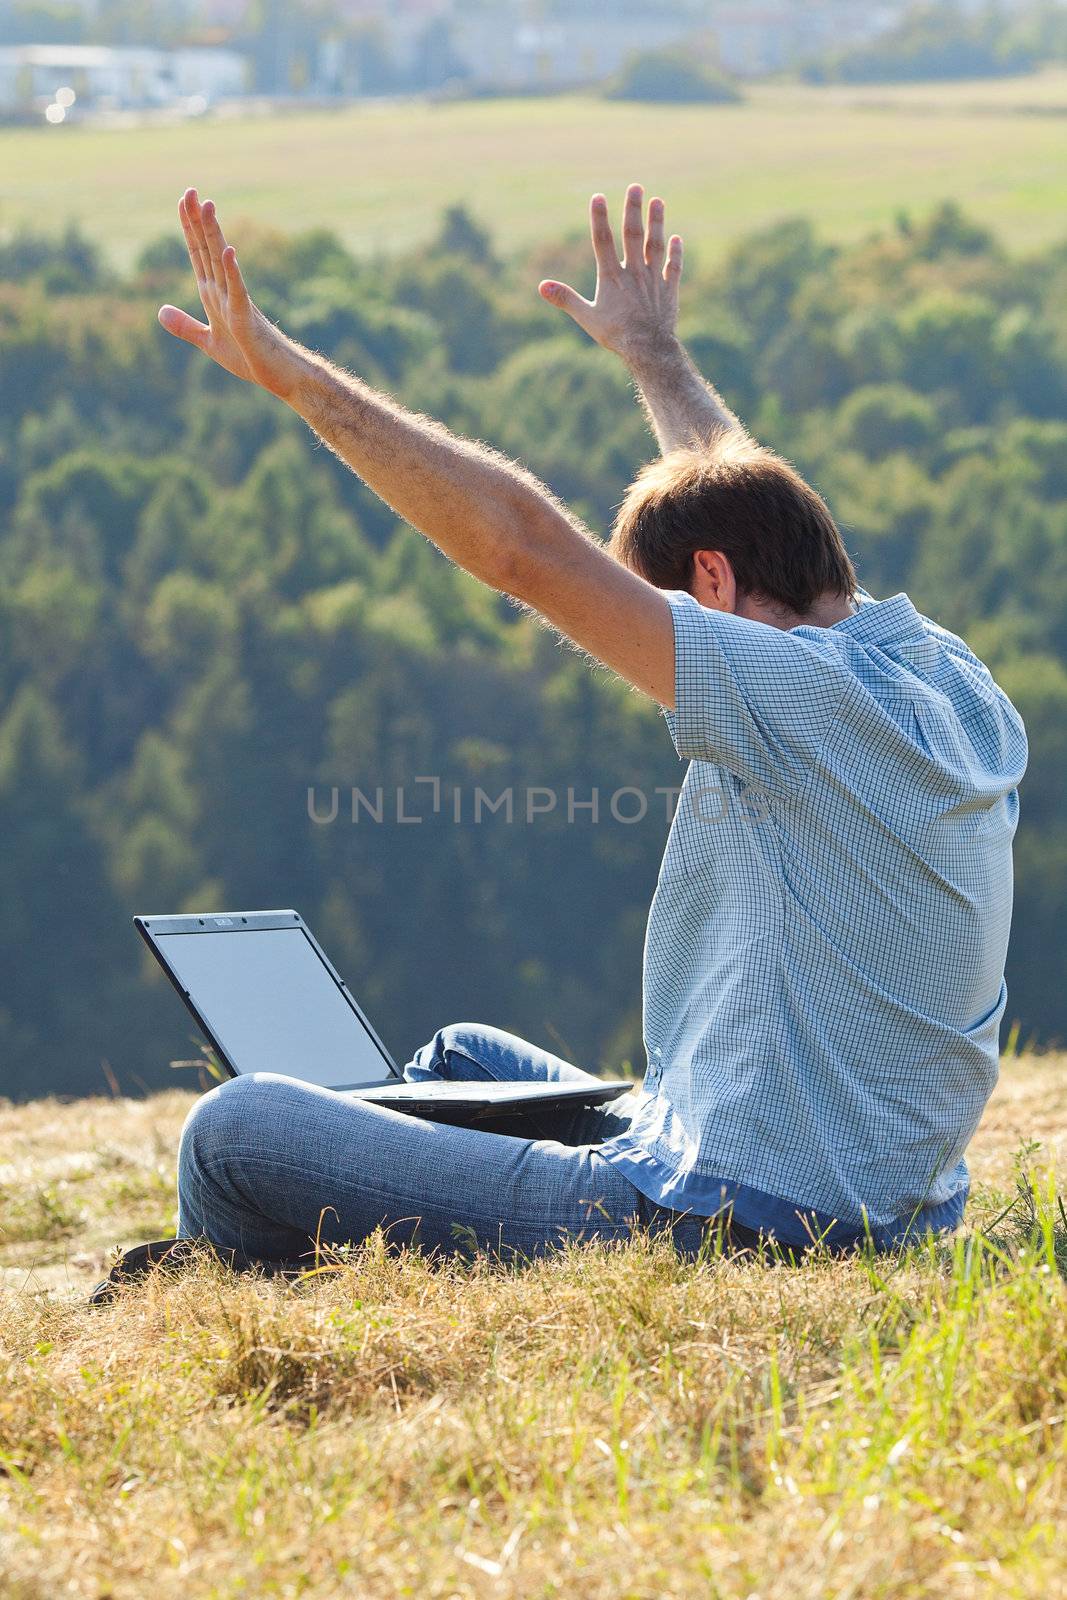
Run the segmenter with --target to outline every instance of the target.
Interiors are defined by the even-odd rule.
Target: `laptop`
[[[136,916],[133,923],[186,1005],[223,1070],[233,1077],[255,1072],[277,1073],[430,1120],[475,1122],[488,1118],[610,1102],[634,1088],[632,1081],[603,1079],[581,1083],[406,1081],[386,1047],[298,913],[282,910],[224,914]]]

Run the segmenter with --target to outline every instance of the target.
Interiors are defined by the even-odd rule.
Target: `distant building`
[[[338,96],[439,88],[450,84],[502,93],[550,92],[602,83],[635,54],[681,47],[737,76],[759,76],[877,37],[900,18],[910,0],[334,0],[336,23],[326,24],[280,0],[265,0],[257,26],[243,38],[247,56],[230,49],[30,45],[0,47],[0,117],[46,115],[56,122],[77,111],[137,110],[186,104],[199,109],[248,92],[254,82],[264,94]],[[221,41],[241,33],[250,0],[198,0],[198,19]],[[54,101],[58,89],[64,90],[65,105]],[[96,0],[78,0],[91,12]]]
[[[149,48],[59,45],[0,46],[0,115],[30,115],[58,102],[63,109],[144,109],[197,101],[205,108],[215,102],[245,93],[248,72],[244,57],[233,51],[206,48],[169,51]]]
[[[424,22],[453,14],[457,8],[454,0],[336,0],[336,9],[343,18],[354,21],[373,21],[387,25],[395,23],[407,23],[413,19]]]
[[[456,6],[452,16],[451,42],[475,84],[506,92],[557,89],[598,82],[616,72],[630,54],[680,45],[700,27],[702,7],[663,5],[659,7],[596,4],[581,0],[565,6],[504,1],[500,4],[483,8]]]
[[[904,0],[858,3],[854,0],[761,0],[712,0],[707,9],[707,20],[723,68],[739,77],[777,71],[818,54],[870,40],[891,27],[908,7]]]
[[[559,89],[597,82],[612,75],[633,54],[689,45],[716,59],[727,72],[747,76],[775,70],[835,46],[870,39],[892,24],[906,7],[906,0],[758,0],[664,0],[658,5],[630,0],[498,0],[482,5],[454,0],[449,10],[452,44],[475,84],[500,90]],[[349,4],[372,8],[375,0],[348,0]]]

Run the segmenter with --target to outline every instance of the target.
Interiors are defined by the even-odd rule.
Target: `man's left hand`
[[[640,185],[631,185],[627,193],[623,221],[623,259],[619,259],[604,195],[593,195],[590,206],[591,233],[598,277],[593,301],[586,300],[571,287],[549,279],[539,285],[541,297],[569,314],[596,342],[628,361],[671,344],[677,323],[682,260],[682,239],[675,234],[666,240],[664,201],[655,197],[649,202],[647,228],[643,213],[644,191]]]

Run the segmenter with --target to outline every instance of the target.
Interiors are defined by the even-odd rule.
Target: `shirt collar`
[[[852,615],[833,625],[831,632],[845,633],[860,644],[880,648],[901,643],[924,634],[922,619],[906,594],[900,593],[884,601],[861,597],[859,606]]]

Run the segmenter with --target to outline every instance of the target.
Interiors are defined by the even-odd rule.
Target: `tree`
[[[843,442],[871,459],[878,459],[897,452],[922,453],[937,435],[938,421],[936,409],[929,399],[899,384],[868,385],[854,390],[842,404],[838,413],[838,430]]]
[[[662,50],[632,55],[621,70],[603,89],[607,99],[664,103],[735,104],[743,99],[742,93],[734,82],[680,50]]]
[[[996,5],[966,11],[957,0],[936,0],[909,9],[898,23],[874,41],[830,56],[807,67],[807,76],[814,81],[836,80],[857,83],[867,83],[983,77],[1030,70],[1041,57],[1023,31],[1012,25],[1009,12]]]
[[[189,1054],[190,1024],[140,959],[127,919],[134,911],[296,902],[382,1017],[397,1019],[390,1041],[401,1055],[447,1015],[469,1011],[566,1048],[587,1065],[641,1064],[637,992],[643,925],[667,821],[658,800],[641,827],[567,825],[565,810],[522,832],[498,818],[452,820],[452,795],[547,784],[562,796],[677,783],[677,761],[653,709],[557,647],[559,643],[409,533],[267,396],[216,376],[155,336],[156,278],[178,264],[171,250],[152,251],[120,282],[101,261],[91,282],[47,293],[61,246],[13,248],[0,287],[0,1028],[5,1094],[97,1088],[104,1054],[126,1084],[166,1082],[166,1061]],[[720,269],[692,273],[683,334],[745,420],[790,456],[828,498],[867,586],[880,595],[908,589],[919,607],[966,636],[1015,696],[1031,729],[1032,766],[1023,787],[1009,1014],[1042,1039],[1062,1034],[1057,923],[1067,891],[1067,825],[1061,796],[1067,704],[1067,256],[1062,247],[1016,261],[960,214],[944,208],[894,231],[835,250],[800,218],[741,240]],[[498,259],[474,218],[446,215],[435,247],[381,266],[357,262],[330,232],[259,233],[249,242],[265,301],[286,327],[459,430],[524,457],[602,535],[631,476],[654,449],[622,368],[530,303],[531,262]],[[383,786],[383,824],[351,824],[350,788]],[[339,821],[327,828],[308,818],[307,788],[338,785]],[[396,822],[396,787],[404,783],[423,824]],[[443,790],[436,816],[412,778],[437,774]],[[85,935],[60,939],[74,912]]]
[[[89,825],[82,787],[82,767],[53,706],[35,686],[24,684],[0,722],[0,835],[9,845],[0,854],[0,967],[9,1045],[16,1052],[4,1062],[4,1091],[18,1095],[51,1090],[83,1091],[96,1087],[107,1028],[97,997],[112,991],[109,961],[114,958],[122,917],[109,883],[103,851]]]

